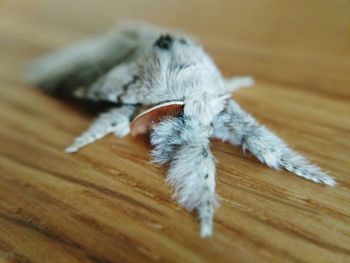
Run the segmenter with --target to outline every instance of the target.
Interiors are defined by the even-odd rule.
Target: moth
[[[164,29],[141,23],[134,23],[120,26],[102,35],[84,41],[45,57],[32,67],[29,74],[31,82],[48,92],[86,100],[108,102],[114,105],[109,111],[100,114],[93,124],[65,150],[69,153],[74,153],[83,147],[111,133],[121,137],[131,133],[136,134],[149,131],[151,144],[154,146],[151,155],[155,163],[169,165],[167,181],[173,189],[175,201],[188,210],[197,212],[201,227],[200,233],[202,237],[212,236],[214,211],[218,204],[215,189],[215,159],[210,149],[210,138],[216,137],[235,145],[240,145],[244,151],[248,151],[264,164],[275,169],[284,169],[309,180],[331,186],[336,184],[335,180],[292,149],[281,139],[246,112],[231,97],[231,93],[240,88],[251,86],[254,82],[251,77],[242,77],[224,78],[211,58],[197,41],[183,33]]]

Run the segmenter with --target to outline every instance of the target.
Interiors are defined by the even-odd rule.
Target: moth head
[[[152,104],[166,101],[177,100],[182,100],[190,96],[193,92],[206,90],[210,87],[220,87],[221,76],[219,72],[210,57],[206,54],[201,46],[191,39],[183,35],[177,34],[162,34],[154,42],[142,65],[141,77],[143,78],[143,86],[146,102]],[[219,89],[215,88],[214,93]]]

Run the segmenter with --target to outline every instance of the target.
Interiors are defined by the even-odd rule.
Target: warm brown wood
[[[349,104],[350,86],[350,2],[346,0],[274,1],[155,0],[101,1],[68,0],[52,1],[37,0],[25,1],[1,0],[0,5],[0,262],[271,262],[350,262],[350,159],[350,108]],[[150,148],[146,137],[120,139],[110,136],[84,149],[76,155],[68,155],[62,151],[92,120],[91,110],[49,97],[24,82],[22,72],[29,61],[66,44],[108,28],[115,22],[126,18],[151,21],[164,26],[175,27],[194,34],[202,41],[226,75],[251,74],[257,78],[257,87],[239,91],[236,96],[241,105],[296,148],[332,174],[339,184],[334,188],[317,185],[282,171],[278,172],[267,168],[230,145],[215,141],[212,148],[219,162],[217,190],[221,198],[221,206],[216,213],[214,238],[204,240],[200,239],[198,225],[194,216],[184,211],[171,201],[170,190],[164,181],[166,170],[149,163],[148,153]]]

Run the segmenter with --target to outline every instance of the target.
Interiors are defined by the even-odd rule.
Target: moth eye
[[[156,46],[162,49],[169,49],[173,41],[173,38],[169,35],[161,35],[155,43]]]

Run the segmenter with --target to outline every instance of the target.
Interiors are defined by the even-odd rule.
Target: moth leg
[[[225,79],[226,89],[227,87],[228,92],[233,92],[241,88],[246,87],[251,87],[253,86],[255,82],[253,78],[248,76],[237,76],[227,79]]]
[[[191,211],[196,210],[200,219],[201,229],[201,236],[206,237],[211,236],[213,231],[213,222],[214,210],[217,205],[215,190],[215,160],[209,148],[209,141],[208,137],[211,131],[206,127],[202,126],[198,121],[187,117],[182,117],[178,118],[173,118],[163,121],[154,128],[151,134],[151,143],[156,148],[151,152],[155,162],[160,164],[169,163],[169,169],[167,177],[167,181],[174,190],[174,197],[180,205]]]
[[[72,145],[65,149],[66,152],[71,153],[77,152],[81,148],[98,140],[102,138],[108,134],[113,133],[120,137],[126,136],[130,131],[130,119],[134,113],[137,107],[130,105],[125,105],[117,108],[113,108],[106,112],[99,115],[97,119],[93,123],[82,135],[76,138]]]
[[[277,169],[283,168],[301,177],[308,179],[317,183],[321,183],[332,186],[336,184],[335,180],[324,172],[318,167],[312,164],[303,156],[294,151],[281,139],[265,127],[261,125],[249,114],[242,110],[238,104],[231,100],[230,100],[224,111],[220,113],[213,123],[214,129],[214,136],[228,141],[233,144],[238,145],[242,145],[244,151],[248,150],[258,159],[270,167]]]

